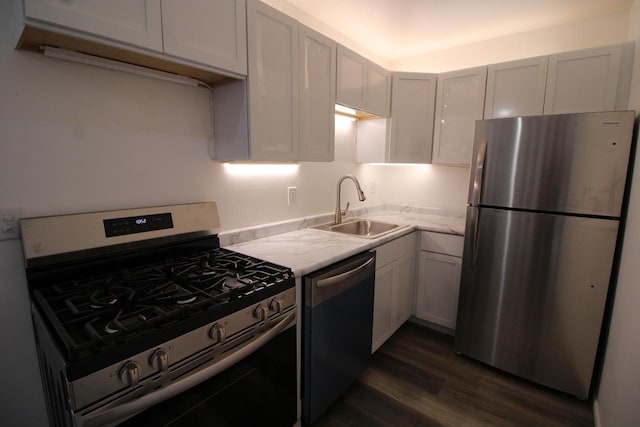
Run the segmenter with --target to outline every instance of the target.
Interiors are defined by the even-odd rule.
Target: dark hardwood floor
[[[581,401],[575,398],[526,381],[465,357],[456,355],[453,350],[453,337],[437,332],[407,321],[374,355],[372,364],[357,381],[312,427],[336,426],[489,426],[593,426],[592,406],[590,401]]]

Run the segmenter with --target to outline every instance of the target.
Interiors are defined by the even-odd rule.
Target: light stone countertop
[[[370,209],[365,212],[358,212],[356,216],[407,226],[374,239],[352,236],[309,228],[296,229],[265,237],[233,243],[233,240],[238,239],[238,233],[247,233],[246,230],[230,232],[220,237],[223,246],[231,250],[291,268],[297,278],[364,251],[374,248],[382,244],[417,230],[463,235],[465,222],[464,214],[431,209],[406,207],[389,209],[386,205],[384,209]],[[254,228],[248,233],[258,237],[261,233]],[[283,223],[278,223],[278,229],[282,231]],[[309,226],[309,221],[304,221],[305,226]]]

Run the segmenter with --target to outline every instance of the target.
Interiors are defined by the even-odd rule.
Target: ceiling
[[[509,35],[591,18],[597,16],[628,12],[633,0],[286,0],[291,4],[324,23],[380,57],[390,61]]]

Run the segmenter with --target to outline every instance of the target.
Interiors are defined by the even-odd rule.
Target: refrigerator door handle
[[[466,234],[469,236],[465,236],[465,251],[464,257],[469,256],[470,262],[470,268],[475,268],[477,260],[479,237],[478,229],[479,231],[480,209],[472,207],[468,211],[467,215]],[[472,251],[469,255],[466,251],[468,250]]]
[[[470,204],[473,206],[478,206],[482,195],[483,173],[486,156],[488,141],[486,140],[482,140],[477,155],[475,168],[474,175],[473,186]]]

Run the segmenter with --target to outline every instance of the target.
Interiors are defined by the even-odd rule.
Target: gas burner
[[[103,309],[113,307],[126,301],[130,301],[133,297],[135,293],[134,289],[122,286],[109,286],[107,283],[104,288],[98,289],[89,296],[90,307],[94,309]]]
[[[91,353],[123,343],[133,343],[164,328],[206,313],[210,317],[215,317],[217,313],[229,313],[259,297],[264,290],[293,277],[289,269],[221,248],[190,248],[177,256],[145,258],[141,263],[129,263],[115,268],[87,269],[84,275],[66,274],[58,281],[34,291],[37,299],[64,332],[70,357],[86,348]],[[74,280],[63,280],[71,276]]]

